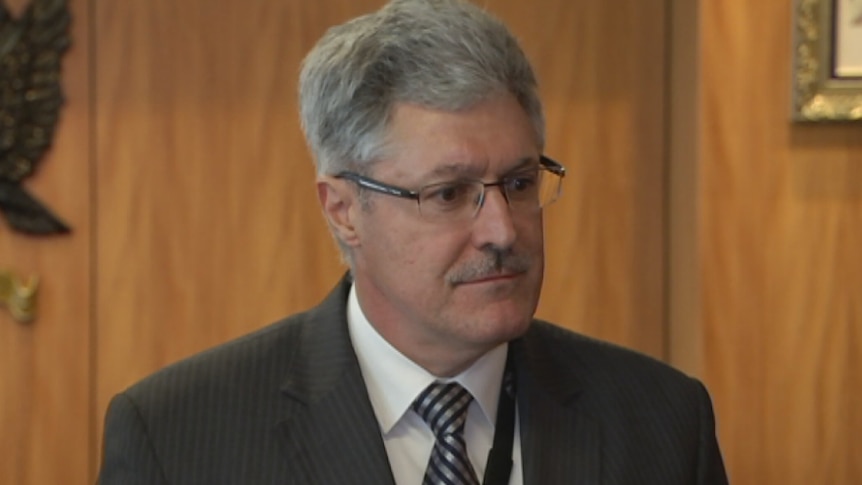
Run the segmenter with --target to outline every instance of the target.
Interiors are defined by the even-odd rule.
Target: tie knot
[[[456,382],[443,383],[435,382],[428,386],[413,402],[412,408],[430,427],[435,435],[439,437],[455,434],[460,435],[463,431],[469,405],[473,398],[469,391]]]

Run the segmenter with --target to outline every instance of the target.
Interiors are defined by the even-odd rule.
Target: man
[[[378,11],[331,29],[305,59],[300,81],[301,118],[317,167],[318,200],[351,272],[319,306],[248,336],[164,369],[115,397],[106,418],[101,484],[663,484],[719,484],[727,481],[715,437],[712,407],[703,385],[654,360],[533,319],[543,277],[542,207],[556,199],[565,170],[543,154],[544,125],[533,72],[518,44],[502,24],[472,4],[458,0],[394,0]]]

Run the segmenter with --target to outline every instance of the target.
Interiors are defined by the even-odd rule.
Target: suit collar
[[[548,334],[548,323],[534,322],[527,334],[510,345],[516,363],[519,414],[521,434],[521,448],[524,483],[601,483],[601,430],[598,422],[580,409],[579,398],[583,391],[583,386],[575,370],[555,359],[553,349],[559,348]]]
[[[358,365],[347,330],[345,306],[350,285],[349,275],[345,275],[339,283],[319,305],[305,314],[297,349],[289,367],[281,388],[282,392],[294,399],[307,404],[330,392],[343,378],[344,371]]]
[[[391,471],[379,428],[371,406],[348,334],[345,311],[349,280],[346,276],[320,305],[307,313],[302,325],[300,343],[282,386],[282,392],[286,399],[286,414],[279,426],[288,457],[296,473],[294,482],[306,484],[394,484]]]

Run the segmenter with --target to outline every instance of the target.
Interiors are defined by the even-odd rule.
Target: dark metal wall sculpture
[[[69,232],[69,227],[22,187],[22,182],[34,173],[40,160],[51,144],[60,109],[64,100],[60,85],[61,57],[70,44],[69,35],[70,15],[66,0],[33,0],[18,20],[14,19],[5,4],[0,0],[0,211],[14,231],[30,234],[43,235]]]

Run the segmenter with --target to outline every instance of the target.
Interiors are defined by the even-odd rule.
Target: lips
[[[506,281],[514,279],[518,277],[524,273],[520,272],[518,273],[509,273],[493,274],[479,277],[468,280],[460,283],[461,284],[478,284],[492,282],[502,281]]]
[[[451,280],[454,286],[465,285],[475,285],[487,283],[496,283],[510,281],[518,278],[526,273],[526,269],[521,269],[517,270],[509,270],[482,273],[478,274],[474,273],[469,275],[469,276]]]

